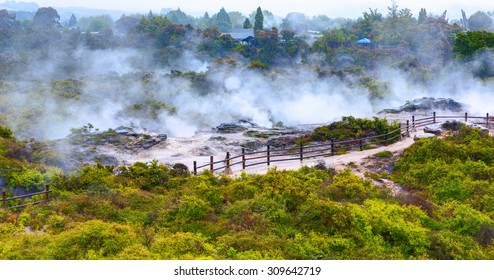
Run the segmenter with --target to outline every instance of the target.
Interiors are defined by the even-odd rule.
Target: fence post
[[[196,175],[197,175],[197,162],[195,161],[193,161],[193,174]]]
[[[335,154],[335,147],[334,140],[335,139],[331,138],[331,155],[334,156]]]
[[[304,144],[300,143],[300,161],[303,161],[303,145]]]
[[[466,111],[465,113],[465,121],[466,123],[468,118],[468,114]]]
[[[50,190],[49,189],[49,185],[46,185],[45,188],[45,200],[48,201],[49,199],[49,194]]]
[[[360,151],[363,151],[363,142],[361,137],[360,136],[359,143]]]
[[[242,148],[242,169],[245,170],[246,161],[245,154],[245,148]]]
[[[226,154],[226,168],[229,168],[230,166],[230,154],[228,151]]]
[[[270,166],[270,145],[267,145],[267,166]]]
[[[412,117],[412,130],[415,130],[415,118],[413,114]]]
[[[409,120],[407,120],[406,123],[406,133],[407,137],[410,137],[409,130]]]
[[[210,171],[213,172],[214,168],[214,157],[212,156],[210,156]]]
[[[388,136],[389,138],[388,133],[388,129],[386,129],[385,134],[385,146],[389,145],[388,144]]]
[[[6,192],[4,191],[2,191],[2,206],[5,210],[7,208],[6,201]]]
[[[488,129],[489,127],[489,113],[486,113],[486,125]]]
[[[436,121],[436,112],[433,112],[433,122],[435,125]]]

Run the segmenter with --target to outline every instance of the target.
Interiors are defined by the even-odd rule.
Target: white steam
[[[444,73],[434,73],[435,78],[425,86],[410,81],[409,75],[395,69],[385,68],[374,74],[389,87],[389,95],[382,100],[372,99],[368,90],[364,87],[348,83],[334,77],[320,78],[315,70],[300,65],[291,67],[279,73],[263,72],[242,67],[209,69],[210,65],[191,52],[186,52],[175,60],[176,70],[202,73],[212,88],[206,89],[196,86],[192,80],[185,77],[173,77],[169,74],[171,69],[151,69],[151,56],[135,50],[125,49],[91,51],[80,47],[72,57],[78,67],[63,78],[74,77],[81,80],[82,90],[77,98],[67,100],[54,98],[49,85],[39,91],[39,83],[24,82],[16,84],[7,97],[3,97],[6,105],[12,108],[12,116],[25,117],[25,113],[19,113],[22,107],[38,114],[35,128],[28,131],[29,135],[41,138],[58,138],[67,136],[72,128],[77,128],[89,123],[102,130],[124,126],[134,125],[159,133],[165,133],[171,136],[190,136],[199,130],[212,128],[222,123],[245,119],[269,128],[277,121],[289,126],[329,122],[344,116],[371,117],[384,108],[397,107],[409,100],[426,96],[435,97],[448,97],[470,105],[469,112],[482,114],[494,112],[494,103],[489,102],[493,90],[491,85],[474,78],[470,72],[464,71],[458,66],[445,67]],[[58,80],[62,75],[60,65],[67,64],[64,57],[51,56],[46,60],[32,62],[32,71],[25,76],[41,81]],[[153,118],[132,113],[129,108],[138,103],[144,103],[150,100],[162,102],[176,107],[175,112],[158,111]],[[149,77],[142,79],[143,71],[149,71]],[[41,92],[42,96],[32,97],[33,92]],[[23,130],[20,125],[13,130]]]

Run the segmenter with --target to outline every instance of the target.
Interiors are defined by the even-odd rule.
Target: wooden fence
[[[51,192],[48,185],[47,184],[44,191],[35,193],[28,194],[12,197],[7,197],[5,191],[2,192],[2,208],[7,209],[11,209],[23,207],[30,205],[34,205],[47,202],[50,200],[49,195]],[[39,195],[43,196],[43,199],[32,202],[27,203],[8,207],[7,202],[10,201],[21,199],[30,198],[34,196],[39,196]]]
[[[351,150],[362,150],[372,148],[376,145],[387,145],[392,142],[401,140],[402,137],[410,137],[410,132],[425,126],[436,123],[440,118],[444,121],[461,119],[466,122],[470,120],[489,127],[489,122],[494,119],[487,113],[485,117],[471,116],[466,113],[460,116],[437,116],[435,111],[432,116],[418,119],[414,116],[405,123],[400,123],[400,128],[380,135],[358,139],[338,141],[332,140],[322,144],[293,146],[289,148],[275,149],[268,145],[262,151],[246,152],[243,147],[241,155],[232,156],[228,151],[225,158],[221,160],[215,161],[213,156],[209,156],[209,162],[198,165],[196,160],[193,163],[193,174],[196,175],[199,170],[207,169],[213,172],[230,168],[236,166],[241,166],[243,171],[248,167],[259,165],[265,165],[269,166],[274,162],[293,161],[297,160],[302,162],[305,159],[332,156],[344,153]]]

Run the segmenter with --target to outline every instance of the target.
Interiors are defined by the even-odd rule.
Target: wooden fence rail
[[[7,197],[6,192],[2,190],[2,208],[7,209],[11,209],[23,207],[30,205],[34,205],[47,202],[50,200],[49,195],[50,192],[51,194],[51,190],[49,189],[49,185],[47,185],[46,187],[45,185],[45,190],[40,192],[28,194],[12,197]],[[8,201],[22,199],[34,196],[38,196],[39,195],[43,195],[44,199],[39,200],[19,205],[12,206],[8,207],[7,204]]]
[[[305,159],[332,156],[343,153],[353,149],[362,151],[370,146],[378,144],[386,145],[402,138],[410,136],[410,132],[422,127],[432,124],[437,123],[439,119],[444,120],[456,120],[460,119],[466,122],[470,120],[489,127],[491,121],[493,120],[488,113],[484,117],[476,116],[470,116],[466,113],[460,116],[437,116],[435,111],[432,116],[417,119],[413,116],[404,123],[400,123],[400,128],[378,135],[364,138],[338,141],[331,139],[328,143],[303,145],[298,146],[294,145],[288,148],[273,149],[269,144],[264,150],[252,152],[247,152],[243,147],[240,155],[233,156],[227,151],[225,159],[214,161],[213,155],[209,157],[209,162],[199,165],[194,160],[193,165],[193,174],[196,175],[198,170],[207,169],[213,172],[224,170],[240,164],[243,171],[248,167],[259,165],[265,165],[269,166],[273,163],[287,161],[302,161]]]

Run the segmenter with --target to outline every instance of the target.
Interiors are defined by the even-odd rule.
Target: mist
[[[471,73],[457,66],[451,65],[426,86],[410,82],[409,74],[387,66],[375,71],[376,76],[388,85],[388,92],[384,99],[375,99],[365,87],[353,84],[336,77],[320,77],[314,68],[304,65],[297,65],[280,72],[251,70],[244,66],[235,68],[213,65],[209,62],[200,60],[196,54],[187,52],[176,60],[182,66],[178,71],[193,71],[205,76],[212,89],[204,94],[186,78],[170,75],[170,68],[150,68],[150,56],[132,49],[102,50],[96,51],[80,48],[76,52],[77,60],[83,60],[79,68],[70,75],[81,82],[81,90],[76,99],[55,98],[48,85],[30,80],[12,85],[12,91],[2,96],[12,111],[13,118],[23,118],[27,111],[36,115],[36,124],[23,132],[22,126],[12,128],[22,136],[44,139],[66,138],[72,128],[78,128],[89,123],[102,131],[120,126],[133,126],[157,133],[165,133],[172,137],[186,137],[202,130],[208,130],[220,124],[244,119],[268,128],[278,121],[289,127],[307,124],[321,124],[336,120],[342,116],[371,117],[383,109],[397,107],[412,99],[424,97],[437,97],[450,98],[469,105],[469,112],[483,115],[494,110],[494,105],[486,101],[492,93],[492,86],[474,77]],[[33,70],[25,76],[40,81],[54,81],[53,77],[61,78],[56,65],[62,63],[52,57],[47,61],[33,61]],[[135,104],[148,100],[163,102],[174,107],[173,113],[161,110],[153,117],[128,110]],[[144,68],[152,71],[142,72]]]
[[[90,124],[101,131],[124,126],[130,126],[174,137],[188,137],[199,131],[209,131],[222,123],[246,120],[268,129],[281,122],[286,126],[298,126],[308,124],[325,124],[339,119],[343,116],[372,117],[382,110],[401,106],[408,100],[425,97],[448,98],[467,104],[468,113],[484,115],[494,110],[494,105],[487,101],[492,93],[493,59],[492,52],[483,52],[467,62],[451,59],[451,40],[444,34],[454,34],[455,26],[449,25],[444,19],[428,18],[428,23],[418,24],[411,17],[404,20],[403,27],[418,31],[405,34],[402,41],[393,42],[394,28],[385,22],[374,22],[372,30],[382,31],[384,48],[372,46],[359,46],[353,41],[340,42],[332,39],[343,36],[332,28],[312,46],[304,42],[303,36],[280,40],[277,32],[266,28],[264,41],[258,45],[240,45],[217,31],[209,29],[205,31],[181,25],[163,25],[166,30],[154,33],[145,28],[129,28],[129,34],[114,34],[111,30],[93,34],[71,29],[61,32],[55,27],[39,29],[37,31],[49,30],[38,37],[36,29],[19,30],[19,37],[9,41],[10,47],[4,47],[1,62],[3,66],[0,93],[1,124],[12,128],[17,136],[23,138],[56,139],[68,136],[72,129]],[[303,33],[309,26],[309,18],[295,13],[283,23],[295,32]],[[322,23],[334,24],[329,18],[321,17]],[[353,32],[353,25],[348,25],[347,32]],[[155,23],[148,19],[149,26]]]

